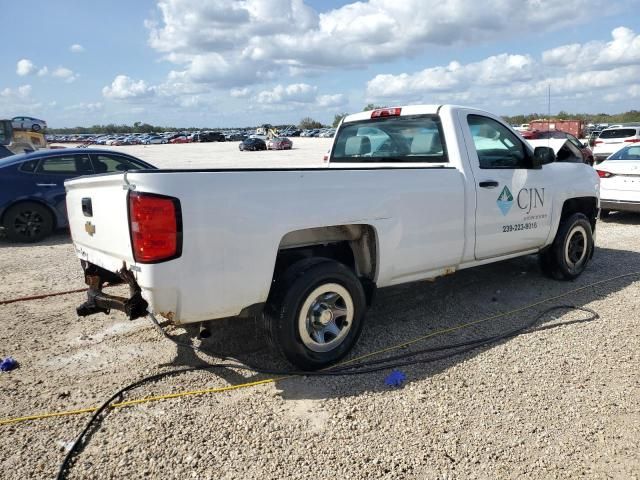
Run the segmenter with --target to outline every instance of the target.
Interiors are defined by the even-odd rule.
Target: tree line
[[[94,125],[90,127],[80,127],[48,129],[49,133],[66,135],[73,134],[114,134],[147,133],[170,131],[186,131],[221,130],[196,127],[183,128],[153,125],[148,123],[136,122],[132,125],[120,124]],[[574,114],[563,111],[558,112],[553,118],[564,120],[581,120],[586,123],[592,123],[596,124],[603,123],[623,123],[640,122],[640,110],[631,110],[626,112],[614,114],[599,113],[595,114],[579,113]],[[531,113],[509,116],[501,116],[506,122],[516,125],[529,122],[536,119],[546,118],[548,114],[538,113]],[[312,129],[325,128],[326,126],[310,117],[304,117],[296,127],[303,129]],[[332,127],[337,127],[342,119],[350,113],[342,112],[334,115]],[[386,107],[369,104],[362,109],[366,111]],[[281,130],[290,125],[280,125],[275,127]],[[242,129],[250,129],[256,127],[238,127]]]

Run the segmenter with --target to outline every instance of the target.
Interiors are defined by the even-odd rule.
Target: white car
[[[601,217],[607,217],[610,211],[619,211],[640,212],[640,144],[625,147],[613,154],[597,166],[597,172],[600,177],[601,205]]]
[[[169,142],[164,137],[158,136],[151,136],[153,137],[149,137],[144,140],[144,144],[165,144]]]
[[[26,130],[39,131],[47,128],[47,124],[46,121],[31,117],[14,117],[12,120],[12,128],[19,130]]]
[[[624,147],[634,143],[640,143],[640,125],[628,125],[620,127],[610,127],[602,131],[594,144],[593,152],[595,163],[600,163],[612,154]]]

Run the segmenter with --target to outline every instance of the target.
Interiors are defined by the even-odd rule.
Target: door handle
[[[36,186],[41,187],[56,187],[57,185],[58,184],[50,183],[36,183]]]
[[[479,186],[483,188],[495,188],[499,186],[499,181],[489,180],[487,181],[483,181],[479,182]]]

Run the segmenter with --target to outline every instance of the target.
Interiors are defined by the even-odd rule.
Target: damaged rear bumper
[[[87,291],[87,301],[75,309],[80,317],[100,313],[108,314],[112,310],[117,310],[126,314],[130,320],[132,320],[148,315],[148,302],[141,296],[141,289],[137,283],[133,273],[123,264],[122,269],[115,273],[109,271],[85,261],[81,261],[85,274],[85,282],[89,287]],[[128,283],[130,290],[129,298],[105,294],[102,289],[106,283],[113,285]]]

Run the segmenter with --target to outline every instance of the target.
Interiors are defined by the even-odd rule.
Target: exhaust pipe
[[[206,327],[204,323],[200,323],[199,328],[199,333],[198,335],[200,339],[205,339],[210,338],[211,334],[210,330]]]

